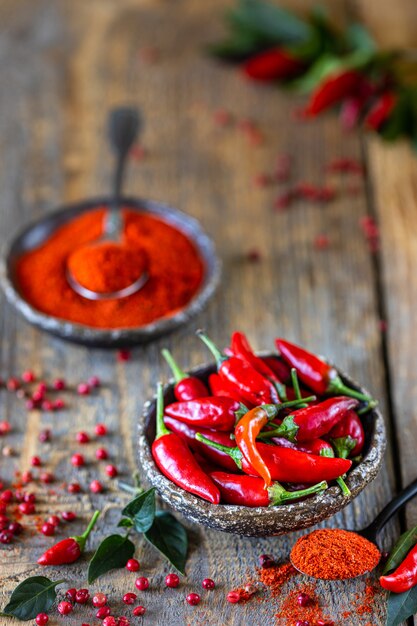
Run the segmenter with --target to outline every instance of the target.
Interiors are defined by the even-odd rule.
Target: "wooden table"
[[[105,385],[100,395],[87,400],[71,397],[71,408],[59,414],[27,412],[11,394],[1,392],[1,418],[11,420],[14,432],[3,443],[16,449],[16,457],[2,458],[0,476],[9,481],[17,469],[28,469],[30,456],[40,454],[57,478],[56,496],[37,484],[40,515],[72,508],[85,519],[96,506],[104,510],[94,541],[114,530],[121,504],[127,500],[110,485],[106,494],[71,496],[58,486],[69,475],[86,485],[98,472],[94,462],[78,472],[70,468],[69,455],[78,448],[73,433],[103,420],[112,427],[107,446],[126,479],[137,469],[135,428],[144,402],[160,378],[167,379],[168,371],[160,356],[161,346],[168,346],[185,367],[207,360],[207,352],[192,332],[202,325],[222,346],[235,328],[246,331],[256,348],[271,348],[274,336],[281,335],[320,351],[370,388],[380,401],[390,435],[386,461],[377,479],[356,500],[327,524],[358,528],[368,523],[395,491],[415,477],[417,438],[415,407],[417,403],[417,369],[415,365],[417,290],[417,159],[404,144],[388,148],[376,139],[342,131],[335,116],[330,114],[309,125],[293,121],[292,110],[302,102],[274,88],[247,85],[232,69],[215,63],[203,53],[203,46],[221,35],[221,13],[226,1],[76,0],[66,1],[0,0],[0,53],[1,239],[8,240],[17,227],[64,202],[75,201],[109,188],[111,165],[103,129],[109,106],[125,102],[140,105],[147,121],[142,140],[148,156],[141,161],[132,159],[127,187],[129,193],[166,201],[197,217],[215,239],[224,264],[222,285],[206,311],[188,327],[145,348],[134,349],[130,362],[118,362],[114,353],[71,346],[27,326],[2,300],[0,372],[4,378],[32,367],[42,377],[62,376],[73,382],[96,372]],[[225,592],[244,581],[248,570],[253,572],[260,554],[268,552],[285,561],[295,536],[259,540],[236,537],[190,526],[191,545],[186,578],[178,591],[165,591],[161,583],[170,566],[138,540],[138,553],[143,573],[151,579],[153,589],[140,597],[149,610],[144,623],[181,625],[273,625],[277,602],[231,606],[225,602]],[[323,208],[301,202],[282,214],[273,210],[277,187],[258,188],[253,183],[256,173],[273,170],[278,154],[293,154],[295,180],[325,181],[325,163],[338,156],[364,160],[368,172],[364,182],[355,180],[356,194],[349,193],[350,182],[341,175],[332,178],[340,192],[336,200]],[[371,0],[350,6],[376,30],[383,44],[413,43],[410,25],[416,9],[412,2],[383,3]],[[28,532],[20,541],[1,548],[2,603],[19,581],[40,571],[35,558],[53,540]],[[361,579],[347,584],[321,584],[317,591],[336,624],[384,624],[383,597],[376,601],[374,614],[342,619],[341,614],[365,585]],[[236,124],[223,129],[214,122],[215,110],[230,109],[236,120],[255,119],[266,139],[260,146],[250,145]],[[97,582],[92,588],[108,592],[122,614],[120,596],[133,587],[133,575],[119,570]],[[377,218],[381,233],[381,249],[372,255],[358,222],[367,215]],[[187,592],[198,590],[205,575],[215,579],[219,588],[195,608],[183,602]],[[66,578],[69,586],[85,584],[85,560],[55,573]],[[413,505],[401,521],[403,529],[417,523],[417,505]],[[47,426],[53,429],[53,444],[41,445],[37,433]],[[390,547],[399,530],[398,521],[385,532],[384,545]],[[68,626],[89,621],[80,610],[64,620]],[[313,244],[318,234],[328,235],[330,246],[318,251]],[[345,16],[344,3],[332,2],[331,10],[341,21]],[[93,455],[97,442],[85,446],[85,455]],[[247,258],[252,250],[260,251],[258,263]],[[70,528],[81,530],[81,521]]]

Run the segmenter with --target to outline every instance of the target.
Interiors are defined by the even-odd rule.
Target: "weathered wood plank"
[[[198,218],[216,239],[224,264],[223,284],[208,310],[189,327],[154,345],[135,350],[132,362],[116,363],[115,354],[69,346],[30,329],[7,308],[2,319],[1,358],[3,376],[31,366],[46,376],[56,372],[73,381],[96,371],[106,384],[98,399],[76,401],[60,420],[47,414],[28,417],[8,396],[1,395],[5,413],[17,427],[11,442],[23,457],[14,463],[26,468],[30,455],[40,451],[61,480],[68,472],[75,431],[105,419],[112,427],[108,447],[126,477],[136,469],[135,426],[143,403],[166,370],[158,351],[166,343],[186,367],[208,359],[205,351],[192,334],[197,325],[205,326],[221,345],[235,327],[246,330],[257,348],[269,347],[278,332],[322,352],[366,384],[384,404],[384,380],[373,264],[357,222],[367,211],[365,193],[353,199],[342,193],[334,203],[322,209],[301,203],[282,215],[271,210],[278,188],[256,189],[252,181],[257,172],[273,169],[276,156],[284,151],[294,155],[296,180],[322,181],[324,165],[332,156],[359,156],[360,146],[357,136],[344,136],[332,116],[309,126],[289,122],[295,101],[276,90],[247,85],[229,68],[221,67],[201,54],[202,45],[220,33],[219,15],[224,3],[154,3],[81,1],[34,4],[22,1],[20,12],[10,0],[3,0],[0,9],[7,30],[0,53],[0,80],[20,77],[0,93],[0,144],[11,156],[0,176],[5,209],[0,214],[2,238],[7,238],[12,227],[60,202],[78,199],[106,188],[111,164],[106,152],[103,128],[108,107],[128,100],[142,107],[146,120],[143,142],[150,155],[141,163],[132,162],[127,188],[129,192],[169,201]],[[247,569],[253,572],[259,553],[271,552],[284,559],[294,537],[258,540],[234,537],[193,527],[188,577],[180,591],[168,594],[160,590],[163,574],[170,570],[148,546],[138,549],[144,573],[151,578],[153,591],[140,599],[148,607],[150,623],[193,624],[274,624],[274,605],[254,603],[236,607],[225,605],[225,592],[245,579]],[[105,496],[57,497],[51,501],[41,489],[40,512],[73,508],[85,517],[98,505],[106,511],[96,537],[107,534],[116,520],[121,496],[110,488]],[[330,523],[356,528],[366,524],[391,495],[390,456],[386,468],[361,497]],[[5,596],[21,578],[33,571],[36,554],[51,541],[39,536],[7,550],[7,565],[0,564]],[[212,122],[215,109],[229,108],[236,119],[253,118],[265,134],[265,144],[252,147],[236,126],[222,130]],[[322,586],[320,590],[329,614],[336,618],[364,583]],[[92,587],[109,592],[119,610],[122,592],[132,588],[133,577],[118,571]],[[207,596],[197,609],[186,606],[183,599],[187,591],[199,590],[201,579],[209,574],[218,582],[219,591]],[[41,449],[36,439],[39,428],[49,425],[54,429],[54,445]],[[85,579],[84,562],[64,570],[69,583]],[[314,250],[314,235],[325,232],[332,243],[327,251]],[[143,52],[147,46],[158,46],[160,59],[154,63],[145,62]],[[76,474],[85,487],[96,472],[94,464]],[[256,247],[261,253],[259,264],[247,262],[246,253]],[[373,623],[383,625],[383,603],[377,603]],[[80,619],[79,610],[66,623],[76,625]],[[7,64],[18,46],[19,52],[10,69]],[[85,454],[92,457],[96,444],[88,445]],[[356,616],[343,622],[358,625]],[[9,129],[17,128],[19,142]]]

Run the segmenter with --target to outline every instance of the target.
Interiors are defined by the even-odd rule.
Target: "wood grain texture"
[[[157,380],[169,374],[160,356],[160,347],[166,344],[185,367],[207,360],[207,354],[192,332],[201,325],[222,345],[235,327],[246,331],[256,348],[270,348],[277,333],[300,342],[326,355],[372,390],[385,411],[385,373],[382,355],[375,267],[358,222],[369,211],[364,187],[356,197],[346,195],[348,184],[342,177],[332,179],[340,194],[332,204],[322,208],[300,202],[282,215],[271,209],[279,188],[256,189],[252,181],[258,172],[273,170],[278,153],[290,153],[294,160],[294,180],[325,181],[324,166],[331,158],[341,156],[361,157],[361,145],[357,135],[345,135],[332,115],[308,126],[291,120],[296,100],[275,89],[246,84],[231,68],[218,65],[203,54],[203,46],[221,33],[220,15],[226,2],[105,0],[40,2],[1,0],[0,81],[8,87],[0,92],[0,145],[5,156],[0,175],[3,202],[0,217],[0,234],[5,241],[16,227],[61,203],[100,193],[109,186],[111,166],[103,130],[108,108],[127,101],[141,107],[147,120],[142,140],[149,156],[142,162],[132,161],[127,183],[128,193],[165,200],[197,217],[215,239],[224,264],[223,282],[215,298],[200,319],[170,337],[134,351],[131,362],[118,363],[114,353],[71,346],[33,330],[4,305],[1,320],[0,373],[5,377],[31,367],[46,378],[61,375],[74,382],[97,372],[104,382],[103,392],[86,400],[70,397],[71,407],[60,415],[26,413],[10,394],[1,393],[2,417],[13,422],[14,432],[7,441],[20,453],[10,462],[2,460],[0,476],[10,480],[16,468],[27,469],[30,456],[39,452],[60,480],[78,477],[84,488],[102,469],[93,462],[80,471],[70,470],[69,455],[75,450],[74,433],[104,420],[112,428],[106,444],[126,480],[137,467],[135,428],[144,400],[151,394]],[[269,552],[284,560],[295,537],[259,540],[235,537],[192,526],[188,576],[179,590],[166,592],[161,584],[169,568],[150,547],[138,542],[138,557],[153,589],[139,598],[148,608],[147,624],[257,626],[275,624],[276,602],[230,606],[225,601],[225,593],[253,573],[260,553]],[[114,530],[123,497],[107,480],[108,491],[103,496],[52,494],[37,486],[40,514],[74,508],[85,520],[96,506],[104,508],[94,541]],[[0,566],[2,600],[23,577],[39,572],[35,557],[53,541],[35,533],[5,550]],[[386,465],[376,481],[329,525],[359,528],[369,522],[390,496],[394,479],[390,451]],[[362,580],[348,584],[322,584],[317,587],[328,615],[336,620],[365,585]],[[121,596],[133,587],[134,576],[122,570],[104,578],[91,587],[109,593],[112,605],[123,615]],[[235,121],[251,118],[258,124],[266,140],[259,146],[251,145],[237,123],[222,129],[214,123],[214,112],[221,107],[232,111]],[[183,600],[188,591],[199,591],[204,576],[215,578],[219,590],[204,594],[199,607],[189,607]],[[86,561],[49,574],[67,579],[69,587],[85,580]],[[53,428],[53,444],[41,447],[37,438],[40,428]],[[319,233],[328,234],[330,249],[317,252],[312,242]],[[383,601],[377,600],[371,624],[384,624]],[[64,621],[69,626],[79,625],[87,615],[79,609]],[[342,622],[349,626],[367,623],[371,616],[349,616]],[[402,311],[394,294],[391,314],[401,326]],[[260,262],[252,263],[246,259],[250,249],[260,250]],[[151,46],[157,48],[159,59],[153,63],[145,60]],[[85,446],[85,455],[93,459],[96,442]],[[385,176],[383,184],[395,189],[397,178]],[[392,263],[392,247],[386,247],[386,264]],[[388,223],[386,236],[395,236],[394,223]],[[385,536],[386,546],[393,540],[392,526]],[[402,347],[412,356],[404,333]],[[374,160],[389,158],[375,151]]]

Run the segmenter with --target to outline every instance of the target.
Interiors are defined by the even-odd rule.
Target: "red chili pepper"
[[[316,485],[300,490],[291,492],[284,489],[279,483],[275,482],[266,490],[262,479],[256,477],[216,471],[209,474],[219,489],[221,494],[221,499],[228,504],[239,505],[250,507],[255,507],[276,506],[282,504],[287,501],[296,500],[323,491],[327,488],[327,483],[323,481]]]
[[[287,398],[283,382],[264,360],[257,356],[253,351],[246,336],[240,332],[233,332],[231,340],[231,348],[234,355],[242,359],[256,370],[260,374],[273,383],[281,399],[286,400]]]
[[[337,456],[341,458],[355,457],[362,451],[365,440],[365,435],[362,423],[358,415],[352,410],[347,413],[338,424],[337,423],[329,433],[329,437],[336,450]]]
[[[271,419],[277,415],[277,411],[274,406],[269,410],[263,407],[256,407],[245,414],[240,420],[235,428],[235,439],[238,447],[246,460],[250,464],[257,474],[263,478],[266,486],[270,486],[272,481],[270,472],[265,462],[257,448],[256,439],[262,429]]]
[[[211,392],[214,396],[221,396],[231,398],[239,402],[242,402],[242,398],[239,395],[236,389],[228,385],[227,381],[223,380],[217,373],[214,373],[209,376],[209,384]],[[253,408],[247,401],[245,405],[249,408]]]
[[[397,102],[397,97],[395,93],[391,92],[386,92],[380,96],[371,108],[365,118],[364,123],[367,128],[378,131],[388,119],[394,109]]]
[[[330,398],[319,404],[300,409],[285,417],[280,426],[264,436],[283,436],[293,441],[306,441],[319,438],[326,434],[345,416],[348,411],[357,407],[359,403],[357,399],[341,396],[339,397]]]
[[[235,463],[228,454],[208,446],[196,439],[198,431],[207,439],[231,448],[235,446],[234,440],[230,438],[231,433],[219,432],[207,429],[198,429],[169,416],[164,416],[164,422],[167,427],[179,436],[183,438],[192,450],[198,452],[215,464],[229,470],[233,471],[237,468]]]
[[[281,359],[272,355],[271,357],[261,357],[261,360],[265,362],[268,367],[274,372],[278,379],[282,381],[286,384],[291,383],[291,373],[290,369],[286,363]]]
[[[178,401],[187,401],[205,397],[210,395],[208,390],[204,383],[198,378],[194,376],[189,376],[181,369],[167,349],[163,349],[162,354],[170,367],[174,376],[176,383],[174,390],[174,395]]]
[[[152,455],[160,471],[173,482],[185,490],[198,496],[214,504],[218,504],[220,500],[220,495],[219,491],[210,478],[201,469],[187,445],[182,438],[168,430],[164,423],[164,405],[162,384],[158,383],[157,393],[156,437],[152,445]]]
[[[243,73],[249,78],[260,81],[270,81],[280,79],[286,79],[291,78],[299,74],[306,65],[290,53],[280,48],[274,48],[269,50],[256,54],[243,63],[242,68]]]
[[[100,511],[95,511],[85,531],[82,535],[67,538],[57,543],[47,550],[37,561],[39,565],[54,565],[69,564],[75,562],[81,555],[85,548],[86,541],[94,526],[100,514]]]
[[[408,554],[404,560],[393,573],[380,577],[380,583],[383,588],[396,593],[404,593],[416,585],[417,585],[417,545],[415,545]]]
[[[257,442],[257,449],[267,467],[272,479],[288,483],[317,483],[323,481],[331,481],[346,473],[350,468],[352,463],[349,459],[329,458],[283,447]],[[223,451],[231,456],[239,469],[250,475],[258,475],[258,473],[245,458],[237,447],[231,448],[217,444],[197,434],[196,438],[208,445]]]
[[[227,381],[228,385],[236,388],[240,396],[247,402],[255,406],[263,404],[274,404],[279,402],[278,394],[273,384],[266,378],[260,374],[250,365],[241,359],[233,356],[229,357],[223,354],[219,350],[203,331],[197,331],[197,334],[211,351],[217,362],[218,373],[223,380]]]
[[[300,442],[298,443],[289,441],[289,440],[283,437],[274,437],[270,440],[276,445],[286,447],[293,449],[300,450],[311,454],[322,455],[322,451],[330,451],[333,456],[333,451],[332,447],[328,442],[323,439],[318,438],[313,440]]]
[[[217,396],[212,396],[186,402],[179,402],[168,405],[165,409],[166,414],[179,420],[191,425],[223,431],[232,431],[237,421],[247,412],[247,408],[240,403],[230,398]]]
[[[300,379],[304,383],[316,393],[322,395],[327,393],[340,394],[353,397],[359,400],[368,402],[372,400],[370,397],[346,386],[341,379],[334,367],[333,367],[314,354],[302,348],[283,339],[277,339],[274,341],[282,357],[291,367],[295,368]]]
[[[320,83],[311,95],[306,109],[305,114],[309,116],[316,116],[324,110],[338,103],[354,93],[358,89],[362,82],[363,78],[361,74],[354,70],[346,70],[330,76]]]

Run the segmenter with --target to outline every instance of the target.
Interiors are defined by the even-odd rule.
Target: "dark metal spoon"
[[[395,513],[396,513],[410,500],[417,495],[417,479],[416,479],[405,488],[387,504],[377,516],[373,522],[363,529],[358,531],[351,531],[365,538],[371,542],[377,545],[377,539],[379,534],[382,529]],[[299,571],[304,574],[311,576],[311,574],[307,574],[301,570],[298,566],[293,563],[291,557],[290,558],[292,565]],[[333,552],[331,556],[335,561],[342,558]],[[326,555],[327,561],[329,563],[330,554]],[[370,572],[364,572],[362,575]],[[330,529],[322,529],[325,530],[332,530]]]
[[[124,223],[123,217],[120,207],[121,191],[128,154],[135,140],[142,125],[142,121],[138,109],[131,107],[120,107],[111,111],[109,118],[109,137],[112,148],[116,155],[116,166],[114,180],[112,201],[108,209],[104,220],[102,236],[87,246],[91,247],[107,242],[122,243]],[[67,279],[71,287],[80,295],[91,300],[116,299],[128,296],[140,290],[148,280],[148,273],[143,271],[133,283],[115,292],[101,293],[90,290],[82,285],[67,266]]]

